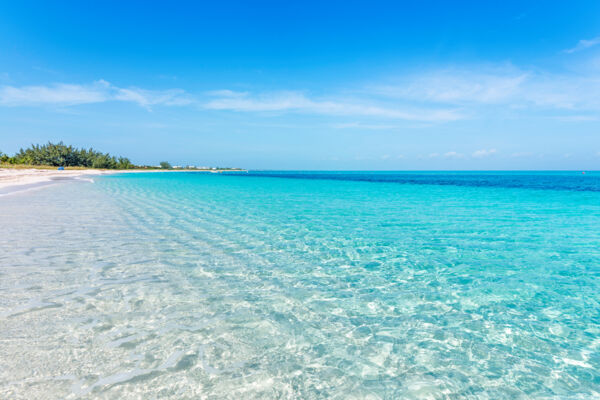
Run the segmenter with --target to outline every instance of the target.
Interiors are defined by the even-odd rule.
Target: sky
[[[164,160],[183,165],[243,167],[253,169],[355,170],[439,170],[600,169],[600,3],[596,1],[445,1],[391,2],[371,1],[234,2],[36,1],[0,2],[0,151],[11,154],[31,144],[58,141],[129,157],[134,163],[154,165]]]

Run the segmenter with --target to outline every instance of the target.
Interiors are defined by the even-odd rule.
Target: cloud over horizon
[[[486,66],[470,66],[436,69],[402,77],[391,84],[374,86],[369,89],[381,96],[410,102],[443,105],[448,105],[473,109],[477,107],[505,105],[515,109],[545,109],[595,111],[600,111],[600,78],[600,74],[566,73],[559,74],[536,70],[527,70],[508,65],[492,67]]]
[[[496,154],[496,149],[479,149],[481,150],[477,150],[472,153],[472,157],[477,158],[481,158],[490,156]]]
[[[288,113],[346,118],[350,116],[365,119],[351,121],[355,126],[376,129],[394,126],[383,122],[392,120],[428,123],[443,123],[476,118],[495,107],[500,107],[516,112],[543,111],[552,112],[552,117],[574,122],[596,120],[594,113],[600,111],[600,76],[593,73],[551,73],[543,71],[521,69],[511,65],[494,66],[469,66],[433,69],[412,74],[408,73],[382,84],[348,84],[346,91],[337,91],[317,96],[306,91],[293,90],[247,91],[236,91],[228,89],[213,90],[194,95],[182,89],[152,90],[133,86],[120,87],[101,79],[88,84],[55,83],[46,85],[12,86],[7,85],[0,87],[0,106],[72,106],[113,101],[134,103],[150,111],[153,106],[194,106],[200,110],[222,111],[268,115]],[[337,127],[352,127],[347,120]]]
[[[583,39],[578,42],[575,47],[568,49],[564,50],[564,52],[570,54],[584,50],[595,46],[600,44],[600,36],[599,36],[592,39],[587,40]]]
[[[104,80],[99,80],[89,84],[71,84],[59,83],[47,85],[27,86],[16,87],[12,86],[4,86],[0,88],[0,105],[9,106],[40,106],[44,105],[71,106],[112,101],[132,102],[148,109],[153,105],[165,105],[169,106],[190,104],[191,100],[186,96],[184,91],[179,89],[172,89],[164,91],[147,90],[134,87],[126,88],[117,87]]]
[[[440,122],[461,120],[463,116],[459,111],[452,109],[430,109],[391,105],[383,106],[374,104],[368,99],[360,99],[352,101],[344,100],[333,100],[313,99],[300,92],[289,91],[273,92],[252,95],[246,92],[235,92],[228,90],[220,90],[209,94],[218,94],[217,98],[210,100],[202,106],[207,109],[246,112],[299,112],[338,116],[358,116],[417,121]]]

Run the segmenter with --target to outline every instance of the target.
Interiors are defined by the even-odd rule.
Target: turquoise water
[[[259,398],[486,399],[531,398],[586,399],[600,397],[600,173],[325,173],[255,172],[241,175],[189,173],[131,174],[94,178],[95,183],[67,182],[0,198],[0,398]]]

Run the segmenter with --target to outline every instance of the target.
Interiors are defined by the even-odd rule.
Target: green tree
[[[109,154],[101,154],[96,157],[93,161],[92,166],[93,168],[114,169],[118,168],[117,167],[117,162],[115,158],[110,156]]]
[[[166,161],[161,161],[160,164],[161,168],[164,169],[172,169],[172,167],[170,163]]]
[[[134,166],[130,161],[128,158],[123,157],[119,157],[117,161],[117,168],[120,169],[130,169],[134,168]]]
[[[128,169],[136,167],[127,158],[123,157],[116,158],[107,153],[102,153],[91,149],[79,149],[65,145],[61,142],[55,144],[50,142],[44,145],[33,145],[29,148],[20,150],[14,157],[8,158],[8,162],[16,164],[41,165],[62,166],[74,166],[113,169],[121,168]]]

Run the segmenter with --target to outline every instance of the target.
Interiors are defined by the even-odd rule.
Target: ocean
[[[187,172],[125,174],[97,177],[91,182],[69,180],[0,198],[0,399],[130,398],[335,399],[600,399],[600,172],[329,172],[257,171],[217,174]]]

